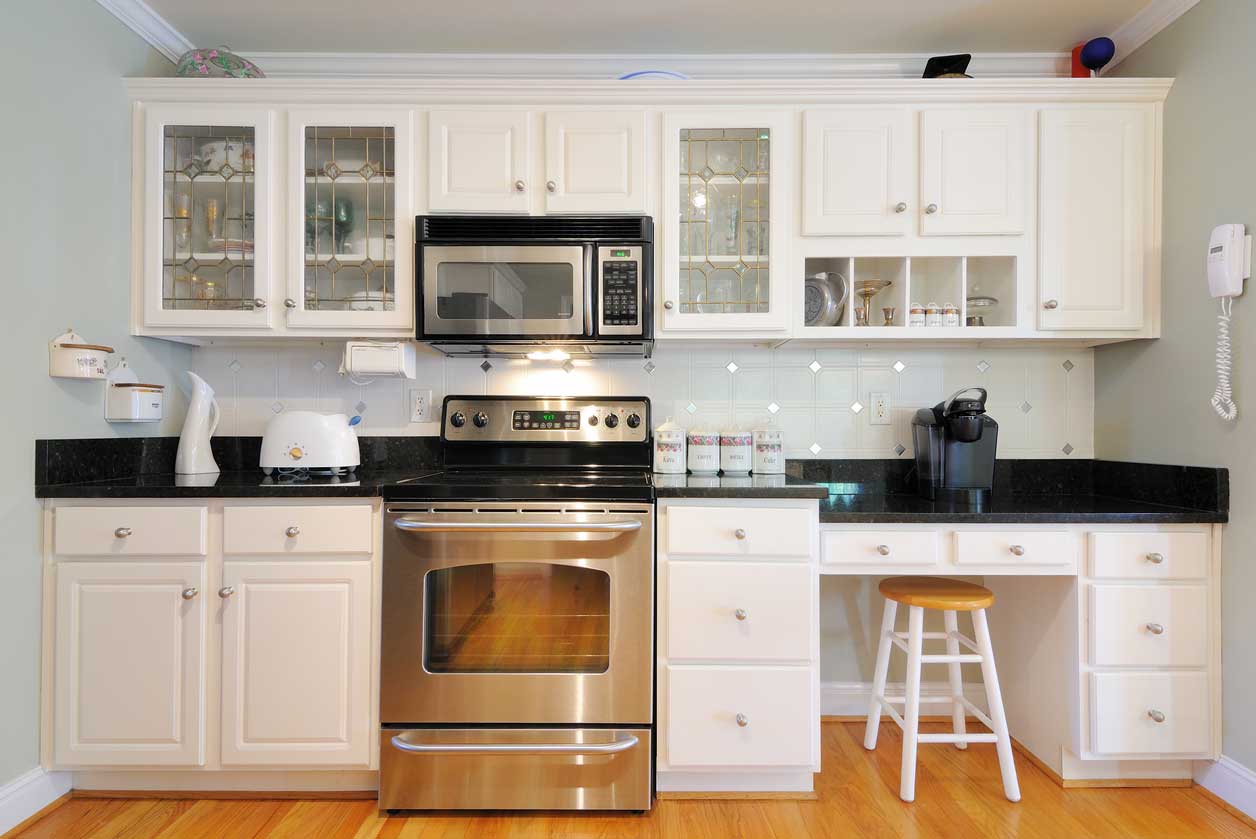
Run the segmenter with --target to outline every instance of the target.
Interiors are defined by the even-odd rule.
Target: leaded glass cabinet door
[[[205,329],[250,327],[262,329],[272,326],[270,198],[275,176],[271,144],[273,112],[263,108],[207,105],[203,106],[147,105],[146,110],[144,152],[144,247],[143,318],[145,326]]]
[[[779,331],[787,328],[788,280],[782,273],[788,262],[786,251],[797,214],[793,209],[791,154],[795,141],[792,114],[735,110],[724,112],[664,114],[664,236],[659,317],[664,331]]]
[[[360,110],[346,108],[334,110],[301,109],[288,112],[289,153],[288,280],[284,303],[289,327],[346,328],[412,336],[414,327],[412,117],[409,109]]]

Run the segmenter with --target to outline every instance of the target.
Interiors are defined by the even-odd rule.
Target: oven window
[[[505,562],[479,564],[432,571],[426,575],[424,668],[431,673],[605,673],[609,666],[610,576],[605,571],[559,564]]]
[[[570,263],[503,262],[440,262],[437,268],[437,315],[442,319],[507,320],[542,320],[569,319],[573,316],[577,277]]]

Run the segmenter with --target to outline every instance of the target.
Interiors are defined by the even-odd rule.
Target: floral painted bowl
[[[263,78],[264,74],[255,64],[233,53],[226,47],[221,46],[213,48],[191,49],[182,55],[177,64],[175,75],[179,77],[204,78]]]

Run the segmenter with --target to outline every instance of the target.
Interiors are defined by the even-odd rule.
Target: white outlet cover
[[[869,421],[870,425],[892,425],[892,407],[890,395],[884,392],[874,392],[869,394],[871,406]]]
[[[411,423],[432,422],[432,390],[428,388],[413,388],[408,390],[408,403]]]

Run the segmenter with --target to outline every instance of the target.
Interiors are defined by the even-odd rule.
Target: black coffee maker
[[[928,499],[979,507],[988,503],[992,490],[998,430],[998,423],[984,412],[988,392],[982,388],[968,388],[958,392],[932,408],[917,410],[912,425],[918,493]]]

